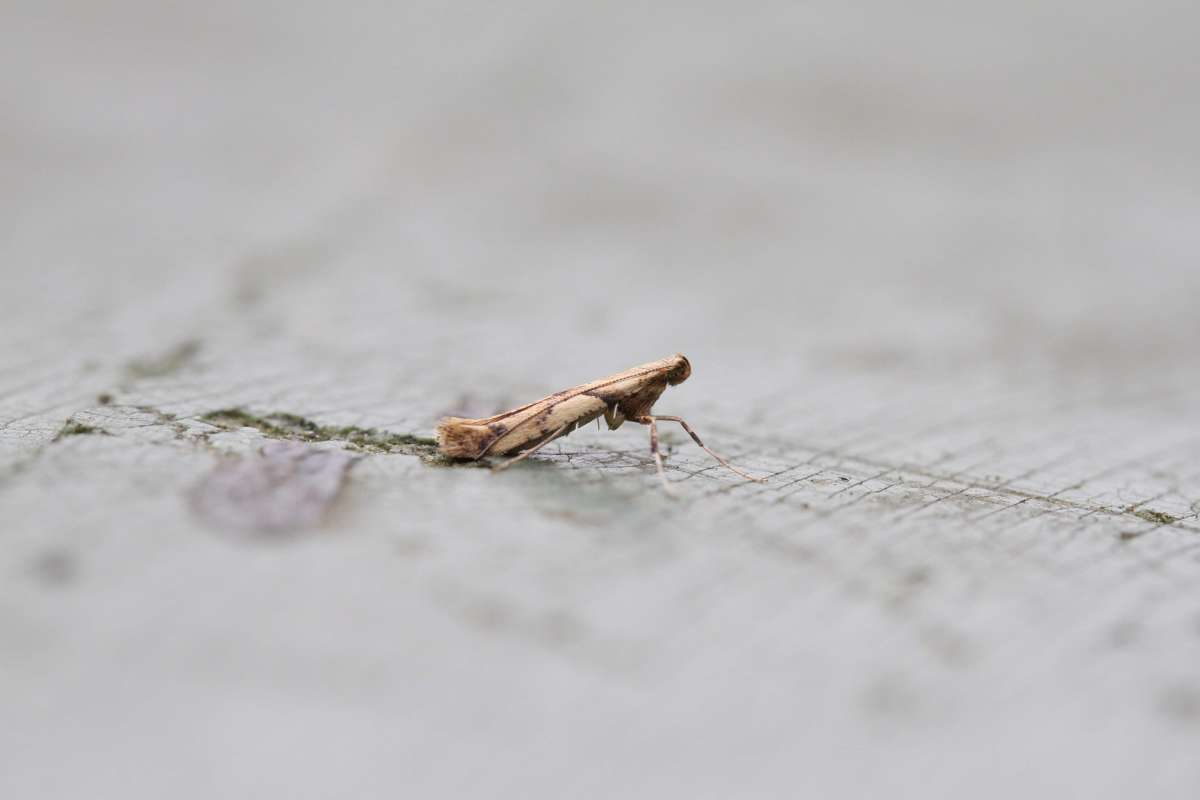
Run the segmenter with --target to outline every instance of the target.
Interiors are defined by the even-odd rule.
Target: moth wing
[[[469,421],[485,425],[503,421],[517,415],[521,415],[525,412],[534,411],[536,407],[545,405],[555,397],[553,395],[513,409],[508,410],[487,418],[483,418]]]
[[[496,442],[508,433],[545,409],[552,398],[543,399],[491,417],[474,419],[451,416],[445,417],[439,421],[436,432],[439,449],[444,455],[455,458],[477,459],[488,453]]]
[[[659,380],[667,362],[653,362],[551,395],[534,402],[488,418],[474,419],[447,416],[438,425],[437,436],[440,452],[451,457],[477,459],[488,454],[501,455],[529,447],[563,427],[589,422],[604,413],[611,429],[619,427],[624,418],[620,411],[612,410],[612,420],[605,412],[627,397],[637,394]]]
[[[514,425],[485,451],[494,455],[501,455],[529,447],[565,427],[568,432],[582,423],[591,421],[604,412],[606,405],[602,399],[587,394],[578,394],[546,406]]]

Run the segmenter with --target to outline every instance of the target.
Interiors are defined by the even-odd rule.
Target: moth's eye
[[[680,356],[680,360],[673,368],[669,376],[669,380],[672,385],[676,385],[687,379],[691,373],[691,369],[690,364],[685,357]]]

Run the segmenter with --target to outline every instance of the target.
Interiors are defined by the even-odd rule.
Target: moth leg
[[[515,457],[507,460],[491,468],[495,472],[499,472],[527,458],[535,453],[543,447],[566,433],[571,427],[573,423],[568,423],[553,433],[531,448],[524,451]]]
[[[676,416],[656,415],[647,417],[645,419],[670,421],[679,423],[695,442],[699,446],[722,465],[733,472],[749,480],[765,484],[767,478],[756,478],[729,464],[726,460],[706,446],[691,427],[681,418]]]
[[[658,434],[656,422],[654,417],[645,417],[638,421],[648,425],[650,429],[650,445],[651,453],[655,461],[658,474],[663,484],[665,491],[670,495],[674,495],[674,492],[670,486],[665,474],[663,460],[659,448]]]

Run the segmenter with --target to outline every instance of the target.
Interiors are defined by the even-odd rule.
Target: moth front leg
[[[635,420],[638,422],[649,426],[650,434],[650,445],[651,453],[655,461],[658,474],[662,482],[665,491],[670,495],[674,496],[675,494],[668,481],[665,475],[664,463],[659,449],[659,445],[657,425],[655,419],[647,416]]]

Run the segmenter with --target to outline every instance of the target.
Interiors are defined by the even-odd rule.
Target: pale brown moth
[[[446,416],[437,426],[438,447],[444,455],[454,458],[478,460],[486,456],[517,455],[494,468],[502,470],[532,455],[547,444],[602,416],[611,431],[617,429],[627,420],[649,426],[651,452],[664,487],[670,492],[659,450],[657,421],[678,422],[697,444],[725,467],[748,480],[765,482],[734,467],[706,446],[691,427],[680,417],[651,414],[652,407],[668,386],[679,385],[691,375],[691,364],[681,353],[670,357],[638,366],[605,378],[564,390],[524,406],[488,418],[474,419]]]

